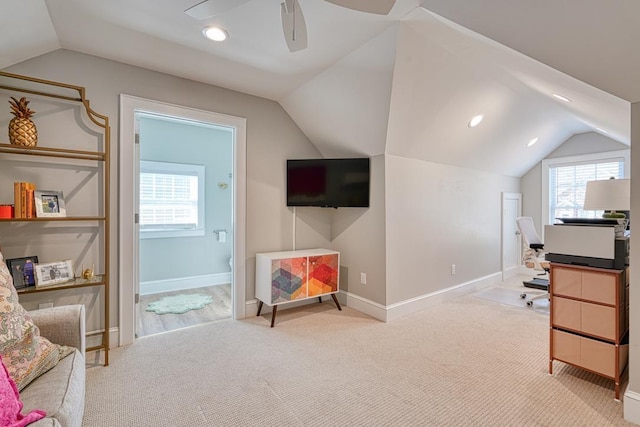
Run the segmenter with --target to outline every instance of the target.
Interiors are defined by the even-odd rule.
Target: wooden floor
[[[141,296],[140,300],[138,317],[139,321],[137,336],[141,337],[218,320],[230,318],[232,313],[231,298],[231,284],[223,284],[214,286],[192,289]],[[165,296],[181,294],[193,294],[198,293],[213,296],[213,302],[198,310],[192,310],[182,314],[158,314],[146,311],[147,305],[151,302],[156,301]]]

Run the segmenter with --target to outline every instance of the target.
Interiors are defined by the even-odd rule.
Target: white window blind
[[[204,166],[145,161],[140,161],[139,188],[139,218],[141,237],[176,237],[190,235],[202,235],[204,226]]]
[[[549,223],[553,224],[555,218],[567,217],[572,218],[587,218],[600,217],[604,211],[583,210],[586,185],[587,181],[609,179],[610,177],[619,178],[624,178],[624,159],[610,159],[585,163],[561,164],[549,166]]]

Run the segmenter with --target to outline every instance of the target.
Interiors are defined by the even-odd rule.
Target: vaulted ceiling
[[[308,28],[308,49],[289,53],[281,30],[279,0],[251,0],[212,18],[198,20],[183,12],[201,0],[5,0],[0,3],[0,69],[56,49],[74,50],[279,101],[324,156],[393,154],[519,176],[574,134],[593,131],[629,145],[630,103],[640,101],[640,51],[634,45],[640,38],[640,27],[634,22],[640,14],[640,3],[635,0],[577,0],[522,2],[503,0],[398,0],[388,16],[357,12],[320,0],[299,0]],[[202,38],[201,29],[210,24],[222,25],[231,37],[221,44]],[[481,113],[486,117],[481,125],[472,129],[466,125],[473,115]],[[569,104],[552,97],[554,92],[572,99]],[[526,144],[537,136],[538,143],[529,149]]]

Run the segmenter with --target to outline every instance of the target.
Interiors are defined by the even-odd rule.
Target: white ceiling
[[[219,16],[201,22],[183,13],[201,0],[4,0],[0,5],[0,69],[59,48],[74,50],[279,101],[324,156],[394,154],[519,176],[573,134],[594,131],[629,145],[630,102],[640,101],[640,50],[634,46],[640,38],[640,27],[633,22],[640,14],[640,2],[633,0],[575,0],[523,2],[501,0],[399,0],[388,17],[348,10],[321,0],[299,0],[308,27],[309,49],[289,53],[280,27],[280,0],[251,0]],[[224,43],[212,43],[201,36],[203,26],[216,23],[226,28],[231,37]],[[479,111],[485,113],[485,122],[473,130],[467,128],[468,119]],[[568,105],[549,96],[556,91],[574,100]],[[528,150],[526,143],[536,135],[540,142]]]

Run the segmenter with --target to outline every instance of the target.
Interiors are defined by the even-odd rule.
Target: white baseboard
[[[635,424],[640,424],[640,393],[635,392],[627,389],[628,390],[624,393],[623,408],[623,415],[625,420]]]
[[[351,293],[342,291],[346,296],[346,305],[358,311],[368,315],[376,319],[386,322],[386,307],[381,304]]]
[[[192,289],[201,287],[218,285],[230,283],[232,278],[231,272],[223,273],[204,275],[162,280],[141,282],[140,285],[140,295],[147,295],[173,291],[187,289]]]
[[[502,281],[502,273],[498,272],[480,278],[434,292],[386,306],[386,318],[382,321],[389,322],[425,309],[436,304],[438,304],[455,297],[470,293]]]
[[[85,340],[86,338],[85,344],[87,348],[102,345],[102,336],[103,330],[86,331]],[[100,350],[98,351],[86,352],[85,357],[87,366],[99,366],[103,364],[105,355],[104,351]],[[119,327],[113,327],[109,329],[109,347],[111,350],[120,346],[119,333]]]
[[[497,283],[502,280],[502,273],[498,272],[487,276],[448,288],[390,305],[386,306],[362,297],[345,291],[339,291],[338,296],[340,303],[384,322],[389,322],[424,309],[449,299],[475,291]],[[255,316],[257,312],[257,305],[258,301],[254,299],[246,302],[246,317]],[[291,303],[281,304],[279,310],[314,303],[314,298]],[[263,305],[262,313],[271,312],[271,307]]]

